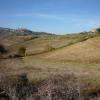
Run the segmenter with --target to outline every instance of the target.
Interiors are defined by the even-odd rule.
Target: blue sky
[[[78,32],[91,30],[89,29],[96,27],[100,27],[100,0],[0,0],[0,27],[19,28],[26,28],[30,29],[34,31],[40,31],[51,32],[59,34],[73,33]]]

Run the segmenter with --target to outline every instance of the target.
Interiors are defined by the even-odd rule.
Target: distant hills
[[[0,37],[5,36],[11,35],[14,36],[25,36],[29,35],[34,36],[39,36],[37,37],[42,36],[49,36],[56,35],[56,34],[44,32],[37,32],[24,28],[20,28],[16,29],[6,28],[0,27]],[[82,32],[80,33],[90,34],[94,34],[99,32],[100,34],[100,28],[94,28],[88,32]]]
[[[52,35],[56,35],[55,34],[43,32],[35,32],[28,29],[21,28],[19,29],[13,29],[0,27],[0,38],[2,36],[15,35],[15,36],[22,35],[27,35],[40,36]]]
[[[74,34],[58,35],[53,34],[49,33],[41,32],[36,32],[26,29],[14,29],[4,28],[0,28],[0,37],[5,36],[2,38],[0,38],[0,44],[4,46],[8,50],[7,55],[13,55],[17,53],[20,47],[25,47],[27,51],[26,52],[27,56],[30,56],[39,55],[41,58],[50,60],[67,61],[81,61],[85,62],[100,61],[100,55],[99,49],[100,51],[100,44],[99,46],[100,40],[100,30],[99,28],[90,30],[89,32],[83,32]]]

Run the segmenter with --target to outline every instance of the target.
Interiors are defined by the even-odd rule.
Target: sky
[[[94,28],[100,27],[100,0],[0,0],[0,27],[11,28],[26,28],[31,30],[36,31],[50,32],[60,34],[75,33],[84,31],[88,31]]]

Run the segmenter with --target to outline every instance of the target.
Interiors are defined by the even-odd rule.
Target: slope
[[[54,60],[61,61],[73,61],[77,62],[75,61],[80,62],[100,62],[100,36],[96,37],[95,37],[82,42],[77,43],[67,47],[61,48],[63,49],[56,50],[52,52],[47,53],[43,55],[41,55],[41,57],[47,59],[52,60],[56,61]]]
[[[13,50],[14,52],[17,51],[18,51],[18,49],[22,46],[26,47],[27,55],[31,55],[35,54],[42,53],[49,51],[55,50],[61,48],[72,45],[73,44],[78,42],[88,40],[86,39],[91,38],[90,34],[89,36],[86,34],[72,34],[70,35],[64,35],[60,36],[56,35],[52,36],[54,35],[50,36],[45,36],[37,38],[33,38],[29,39],[26,41],[21,42],[17,43],[12,43],[14,44],[9,46],[9,50],[10,50],[12,54]],[[14,39],[12,38],[13,41],[16,38],[16,37]],[[18,39],[18,36],[17,37]]]

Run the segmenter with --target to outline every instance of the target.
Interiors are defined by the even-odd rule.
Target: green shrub
[[[99,35],[100,35],[100,32],[95,33]]]
[[[6,48],[2,45],[0,45],[0,53],[3,54],[7,52]]]
[[[47,45],[45,49],[45,51],[51,51],[56,49],[50,45]]]
[[[18,51],[18,55],[21,57],[25,57],[26,55],[26,48],[24,47],[20,47]]]

